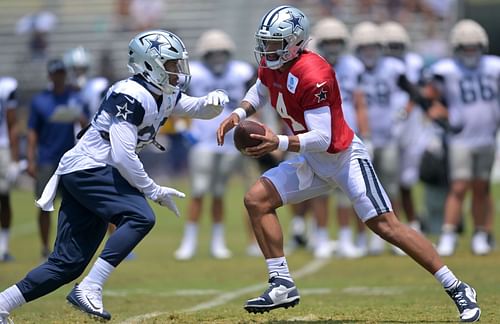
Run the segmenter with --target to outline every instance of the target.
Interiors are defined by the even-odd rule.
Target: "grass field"
[[[243,186],[233,180],[227,206],[227,241],[235,256],[229,260],[217,261],[209,256],[209,222],[207,217],[203,218],[197,256],[190,262],[179,262],[172,258],[181,238],[184,220],[176,218],[165,209],[156,207],[157,223],[154,229],[136,249],[137,259],[121,263],[105,286],[104,303],[113,316],[112,323],[279,323],[297,322],[318,323],[426,323],[457,322],[458,315],[453,303],[434,279],[407,257],[396,257],[388,253],[382,256],[351,260],[332,259],[327,261],[315,261],[307,251],[298,251],[287,258],[302,296],[300,304],[292,309],[275,311],[261,315],[247,314],[242,307],[245,300],[261,293],[266,286],[267,272],[263,259],[247,257],[245,251],[247,236],[244,226],[242,200]],[[475,287],[478,292],[478,299],[483,311],[482,323],[500,323],[500,255],[498,251],[486,257],[471,256],[469,245],[470,232],[461,239],[458,254],[444,260],[457,275]],[[40,262],[40,246],[32,194],[16,190],[13,194],[14,220],[11,251],[17,261],[10,263],[0,263],[0,290],[23,278],[24,274]],[[95,321],[69,307],[65,301],[65,297],[72,287],[68,285],[15,311],[12,317],[16,323],[90,323]],[[288,224],[288,209],[281,209],[280,214],[283,225]],[[181,212],[186,212],[186,200],[178,201]],[[176,184],[180,189],[187,189],[182,181]],[[332,238],[336,231],[331,227]],[[495,188],[498,198],[499,188]],[[54,225],[57,218],[53,215]]]

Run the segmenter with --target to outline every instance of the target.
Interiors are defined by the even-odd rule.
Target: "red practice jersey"
[[[331,142],[327,151],[331,153],[336,153],[347,149],[352,141],[354,133],[344,119],[341,104],[340,92],[334,71],[330,65],[320,56],[314,52],[304,51],[288,70],[282,72],[268,68],[260,67],[258,73],[260,81],[269,89],[271,104],[296,135],[310,131],[306,125],[304,113],[308,110],[328,106],[331,114]]]

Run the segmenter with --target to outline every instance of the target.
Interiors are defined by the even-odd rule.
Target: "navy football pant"
[[[27,302],[47,294],[79,277],[83,272],[95,253],[106,233],[109,221],[117,226],[116,231],[110,236],[105,245],[100,257],[116,267],[151,230],[155,222],[155,217],[153,212],[142,193],[128,183],[114,168],[108,166],[100,168],[79,171],[61,176],[59,187],[61,191],[62,199],[58,220],[57,235],[53,251],[46,262],[29,272],[26,277],[17,284]]]

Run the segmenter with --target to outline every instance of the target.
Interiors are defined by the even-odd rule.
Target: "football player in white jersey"
[[[425,126],[425,116],[422,110],[411,102],[407,93],[403,91],[399,91],[394,95],[397,107],[396,109],[400,109],[397,137],[399,153],[399,187],[402,207],[404,211],[409,225],[415,229],[420,231],[420,223],[416,216],[411,191],[412,187],[416,184],[419,178],[419,167],[421,159],[427,143]],[[384,37],[384,47],[386,55],[393,57],[402,61],[405,66],[407,79],[413,84],[417,84],[420,79],[421,71],[423,67],[423,59],[417,54],[410,51],[410,38],[407,32],[403,26],[396,22],[390,21],[381,25]]]
[[[483,255],[491,252],[491,247],[488,243],[486,230],[491,216],[490,177],[495,155],[495,138],[500,122],[499,88],[500,72],[500,57],[486,54],[488,47],[488,37],[483,27],[473,20],[466,19],[458,22],[450,32],[450,42],[454,53],[453,57],[442,59],[429,68],[433,76],[433,81],[430,85],[434,99],[445,102],[449,122],[454,132],[449,139],[449,163],[451,186],[446,202],[444,222],[438,248],[440,254],[445,256],[454,254],[457,241],[456,229],[459,222],[465,194],[470,188],[472,192],[472,210],[475,232],[472,238],[471,247],[474,254]]]
[[[12,213],[11,208],[9,191],[13,180],[13,172],[19,158],[18,149],[18,137],[16,117],[17,100],[16,96],[17,82],[14,78],[8,77],[1,77],[0,80],[0,262],[5,262],[13,260],[9,252],[9,244],[10,228]]]
[[[356,134],[365,140],[365,143],[369,142],[368,129],[365,103],[363,95],[358,88],[358,81],[361,74],[364,70],[363,64],[354,56],[346,53],[350,35],[348,30],[345,24],[339,20],[329,17],[321,20],[312,28],[312,38],[317,50],[328,62],[334,68],[339,84],[342,101],[342,108],[346,121]],[[347,258],[355,258],[363,255],[363,251],[353,244],[353,237],[351,228],[349,225],[349,219],[352,218],[357,220],[349,200],[345,194],[338,188],[335,189],[335,195],[337,208],[338,236],[338,242],[336,250],[337,255]]]
[[[190,85],[187,91],[190,95],[199,96],[216,89],[223,89],[229,96],[229,101],[220,115],[210,120],[192,120],[189,132],[196,141],[189,154],[189,165],[191,184],[191,198],[189,204],[189,210],[182,241],[175,253],[175,259],[186,260],[193,257],[197,248],[198,226],[205,197],[211,196],[212,237],[210,247],[211,255],[217,259],[225,259],[231,257],[232,253],[226,246],[224,235],[224,197],[226,190],[226,184],[236,167],[241,166],[242,156],[235,148],[232,142],[223,147],[217,145],[216,132],[219,125],[237,106],[254,78],[256,71],[252,65],[232,58],[235,48],[235,44],[228,34],[219,29],[205,31],[198,40],[197,47],[198,61],[191,61],[190,68],[192,75]],[[227,140],[232,141],[232,133]]]
[[[173,198],[185,196],[182,192],[158,185],[145,171],[137,153],[146,145],[152,143],[162,148],[154,139],[159,127],[172,115],[209,119],[219,114],[228,98],[222,91],[214,91],[203,97],[191,97],[182,93],[183,86],[188,86],[190,77],[187,50],[179,37],[165,30],[151,30],[136,35],[129,44],[129,69],[134,75],[130,78],[115,83],[108,91],[104,100],[89,126],[82,130],[80,141],[63,156],[56,171],[37,202],[37,206],[45,210],[52,210],[57,186],[63,192],[55,246],[47,261],[29,272],[24,279],[0,293],[0,323],[7,322],[8,313],[25,303],[45,295],[79,277],[88,265],[104,237],[109,223],[115,224],[117,229],[106,242],[102,252],[88,274],[80,284],[76,284],[66,299],[78,309],[104,320],[109,320],[111,316],[102,305],[102,287],[111,273],[154,226],[155,216],[146,198],[166,207],[178,216],[179,212]]]
[[[373,146],[373,165],[396,210],[398,205],[398,180],[399,172],[397,143],[395,133],[395,125],[397,120],[398,110],[395,94],[401,91],[398,85],[399,78],[405,75],[405,68],[403,62],[392,57],[384,56],[382,31],[379,26],[371,22],[361,22],[354,27],[352,31],[351,46],[355,54],[364,65],[364,70],[359,79],[359,86],[365,97],[370,133],[369,137]],[[384,251],[384,242],[376,235],[372,235],[367,251],[374,256]]]
[[[63,57],[65,65],[67,69],[68,77],[70,83],[75,89],[81,93],[81,98],[88,107],[91,117],[98,111],[101,102],[109,85],[109,81],[103,77],[90,77],[92,57],[88,51],[82,45],[67,51]]]

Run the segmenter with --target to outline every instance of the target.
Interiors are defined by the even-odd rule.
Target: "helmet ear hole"
[[[151,65],[147,62],[145,60],[144,64],[146,68],[150,71],[153,71],[153,69]]]

